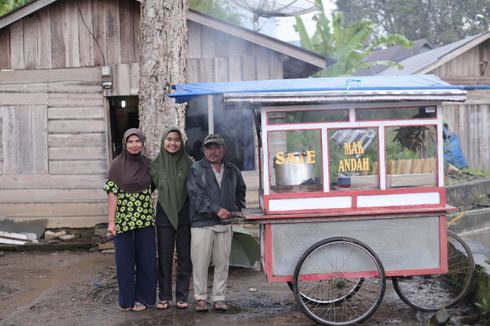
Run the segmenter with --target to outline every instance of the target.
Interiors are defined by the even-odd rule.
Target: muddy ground
[[[68,325],[256,325],[314,325],[300,310],[285,283],[267,283],[263,272],[251,269],[231,268],[228,287],[229,312],[222,314],[213,312],[195,313],[193,302],[188,310],[176,310],[173,302],[170,309],[162,311],[151,308],[143,312],[119,312],[117,302],[117,290],[114,277],[114,256],[97,252],[79,251],[45,252],[0,252],[0,325],[20,325],[24,326],[45,325],[55,326]],[[431,314],[416,312],[403,303],[396,295],[388,281],[388,288],[380,308],[364,325],[427,325]],[[463,305],[448,313],[456,317],[472,315],[475,311],[471,305]],[[478,325],[475,321],[465,324]]]
[[[445,174],[445,181],[446,185],[451,185],[460,184],[473,181],[488,179],[488,176],[483,174],[473,173],[465,169],[461,170],[454,170],[446,171]]]

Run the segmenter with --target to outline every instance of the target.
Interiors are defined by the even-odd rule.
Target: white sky
[[[295,20],[294,17],[284,17],[282,18],[276,18],[276,33],[275,37],[287,42],[295,40],[299,40],[299,35],[294,29]],[[313,13],[301,16],[310,35],[314,32],[315,28],[315,22],[311,18],[313,17]],[[330,13],[335,7],[334,0],[322,0],[325,9],[327,13],[327,18],[331,19],[330,18]]]

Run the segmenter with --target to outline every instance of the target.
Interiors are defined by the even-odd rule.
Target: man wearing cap
[[[191,258],[193,266],[194,295],[196,300],[196,311],[202,312],[208,310],[207,301],[207,281],[210,262],[214,264],[213,288],[211,298],[214,310],[219,311],[227,311],[225,296],[232,237],[232,226],[226,223],[231,216],[231,212],[236,212],[245,207],[245,201],[246,187],[240,171],[236,166],[223,160],[224,156],[224,138],[218,134],[210,134],[204,139],[203,148],[204,156],[200,161],[194,162],[188,175],[187,188],[190,200],[191,238]]]

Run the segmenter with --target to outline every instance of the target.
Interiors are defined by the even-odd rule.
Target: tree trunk
[[[173,99],[165,96],[169,91],[169,85],[184,83],[187,52],[187,19],[188,5],[187,0],[141,0],[141,25],[140,58],[139,105],[139,118],[140,128],[146,136],[145,151],[150,158],[155,157],[159,150],[162,133],[164,129],[170,126],[178,126],[183,132],[185,127],[184,105],[176,105]]]

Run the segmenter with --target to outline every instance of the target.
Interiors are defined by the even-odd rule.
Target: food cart
[[[442,102],[466,100],[466,92],[431,75],[413,75],[390,77],[321,78],[176,85],[171,96],[181,103],[195,96],[219,96],[226,110],[245,105],[254,111],[257,134],[260,184],[259,194],[260,210],[246,213],[245,220],[260,224],[261,260],[268,282],[288,282],[305,314],[314,321],[326,325],[348,325],[363,321],[373,314],[383,298],[387,277],[393,278],[396,291],[403,300],[415,308],[428,311],[455,304],[466,294],[474,267],[467,246],[456,236],[446,231],[447,210],[444,185],[443,146],[443,121]],[[453,259],[465,261],[465,269],[449,276],[459,286],[454,290],[440,285],[441,277],[453,273]]]

